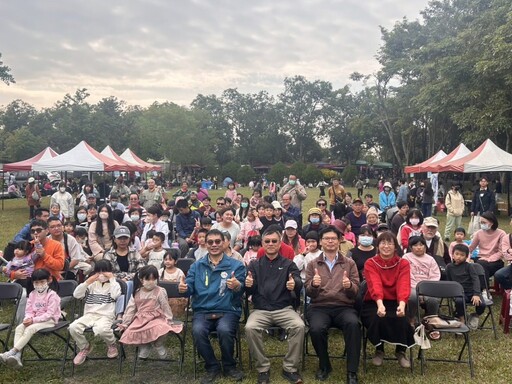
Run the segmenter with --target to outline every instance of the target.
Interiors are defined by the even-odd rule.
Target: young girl
[[[75,365],[79,365],[83,363],[88,355],[92,350],[92,346],[87,340],[83,333],[86,328],[92,327],[95,335],[100,336],[105,342],[107,346],[107,357],[114,358],[118,356],[118,352],[115,337],[112,329],[112,325],[115,318],[115,312],[116,300],[121,294],[121,289],[112,272],[112,264],[106,260],[99,260],[94,267],[94,273],[83,283],[76,288],[73,295],[76,299],[81,299],[85,298],[84,315],[69,325],[69,332],[71,336],[75,341],[79,350],[73,361]]]
[[[162,281],[179,282],[185,275],[182,270],[176,267],[176,262],[179,257],[179,251],[173,248],[165,251],[163,262],[163,267],[159,271],[160,278]]]
[[[73,223],[69,220],[66,220],[64,223],[64,232],[71,236],[74,236],[74,227]]]
[[[419,236],[422,234],[421,229],[423,222],[423,215],[420,210],[416,209],[411,209],[407,214],[405,222],[400,228],[397,238],[404,251],[407,251],[409,243],[409,238],[413,236]]]
[[[348,219],[344,218],[341,220],[345,223],[346,227],[345,231],[343,232],[345,240],[349,241],[354,245],[352,246],[356,246],[356,239],[355,234],[351,231],[352,227],[350,222]]]
[[[16,328],[13,348],[7,352],[0,354],[0,361],[16,367],[22,367],[21,354],[22,350],[29,342],[32,336],[40,330],[47,328],[54,327],[57,323],[61,315],[60,304],[61,300],[57,293],[48,287],[52,280],[50,273],[44,269],[36,269],[32,275],[32,279],[34,290],[29,294],[26,305],[25,316],[23,322]]]
[[[243,256],[244,263],[247,267],[250,263],[250,262],[257,259],[257,254],[259,249],[261,248],[262,244],[261,236],[259,235],[254,235],[256,236],[251,236],[248,238],[246,251]]]
[[[258,234],[263,225],[259,219],[257,209],[251,208],[248,213],[246,218],[244,220],[240,225],[240,232],[237,238],[238,241],[243,241],[244,246],[248,247],[247,244],[249,237]]]
[[[235,217],[235,222],[240,223],[245,220],[248,215],[250,210],[252,210],[249,203],[249,199],[247,197],[243,197],[240,203],[240,207],[236,210]]]
[[[14,252],[14,258],[8,263],[4,272],[7,277],[13,281],[17,282],[25,288],[27,288],[27,280],[32,274],[34,270],[34,260],[35,256],[34,247],[32,243],[24,240],[17,243]],[[20,279],[22,278],[15,279],[14,272],[22,270],[26,272],[26,278]]]
[[[252,208],[256,208],[258,204],[259,204],[262,202],[260,190],[254,190],[252,196],[250,200],[250,205]]]
[[[164,344],[168,332],[182,332],[182,324],[173,324],[173,316],[165,289],[157,286],[159,273],[155,266],[150,265],[142,267],[135,276],[134,281],[133,296],[129,302],[122,320],[122,323],[118,325],[119,329],[124,331],[120,339],[121,344],[139,345],[139,357],[144,359],[149,357],[152,344],[156,350],[159,358],[164,359],[167,355],[167,351]]]
[[[234,183],[229,183],[226,191],[224,196],[225,198],[229,198],[233,201],[235,201],[237,194]]]
[[[314,231],[311,231],[306,234],[305,238],[306,244],[304,252],[296,255],[293,261],[294,261],[298,268],[299,269],[302,281],[305,282],[306,276],[306,271],[308,263],[310,262],[321,254],[321,251],[318,244],[319,238],[318,232]]]
[[[450,244],[449,249],[449,254],[451,259],[453,260],[453,249],[455,245],[460,244],[464,244],[468,246],[470,245],[471,241],[465,239],[466,233],[465,229],[461,227],[457,227],[454,232],[454,236],[455,240]],[[478,247],[472,252],[471,257],[473,259],[477,259],[479,250]]]

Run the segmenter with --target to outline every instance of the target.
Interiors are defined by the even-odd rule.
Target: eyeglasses
[[[338,237],[322,237],[322,240],[327,241],[337,241],[338,239]]]
[[[38,234],[42,232],[43,230],[43,228],[35,228],[30,230],[31,234]]]
[[[267,244],[271,243],[273,244],[277,244],[279,240],[275,239],[267,239],[263,241],[263,242]]]
[[[326,204],[324,203],[319,203],[316,205],[320,207],[321,206],[326,206]]]
[[[208,240],[205,242],[209,245],[214,245],[212,244],[219,245],[223,242],[222,241],[221,239],[216,239],[214,240]]]

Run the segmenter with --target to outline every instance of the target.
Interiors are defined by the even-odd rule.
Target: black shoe
[[[358,384],[358,380],[357,373],[353,372],[348,372],[347,375],[347,379],[346,383],[349,384]]]
[[[219,371],[210,371],[212,372],[208,372],[201,378],[200,383],[203,384],[211,384],[215,383],[216,379],[221,375],[221,372]]]
[[[291,383],[298,384],[302,384],[303,382],[302,378],[298,372],[287,372],[283,370],[281,375]]]
[[[257,383],[260,384],[266,384],[270,383],[270,370],[265,372],[260,372],[258,375],[258,379]]]
[[[224,372],[224,376],[235,380],[236,381],[241,381],[245,378],[244,373],[236,368],[232,368]]]
[[[316,373],[315,378],[320,381],[325,381],[328,377],[332,370],[332,368],[327,368],[329,369],[318,369]]]

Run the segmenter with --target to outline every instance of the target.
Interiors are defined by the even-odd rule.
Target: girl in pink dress
[[[166,337],[169,332],[174,332],[178,333],[182,331],[183,325],[178,322],[173,322],[173,315],[169,305],[166,290],[158,286],[158,279],[159,273],[155,266],[149,265],[144,267],[136,274],[133,282],[134,286],[133,292],[133,296],[130,300],[124,314],[122,321],[118,326],[120,330],[124,331],[120,339],[121,343],[139,346],[139,358],[148,358],[151,352],[151,345],[155,348],[159,358],[164,359],[167,355],[167,351],[164,345]]]

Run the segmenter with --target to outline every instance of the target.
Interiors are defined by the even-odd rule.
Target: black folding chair
[[[16,319],[16,315],[21,297],[22,296],[23,288],[20,284],[14,283],[0,283],[0,304],[5,312],[11,314],[7,312],[12,310],[12,316],[7,316],[5,317],[11,320],[7,323],[0,323],[0,332],[8,331],[4,340],[0,338],[0,342],[3,346],[3,350],[6,351],[8,350],[8,345],[12,331],[14,328]]]
[[[36,335],[45,336],[54,336],[63,342],[65,349],[62,358],[52,357],[44,357],[34,346],[32,342],[30,342],[26,345],[36,354],[36,358],[22,359],[26,362],[29,361],[60,361],[62,364],[62,375],[64,375],[65,366],[68,348],[73,351],[73,347],[70,342],[70,336],[68,331],[66,338],[58,332],[65,329],[69,326],[70,321],[66,319],[64,311],[62,314],[62,319],[53,327],[43,329],[37,332]],[[62,280],[58,282],[58,294],[61,299],[70,299],[71,310],[67,317],[73,320],[76,312],[76,301],[73,296],[73,293],[78,284],[73,280]],[[24,348],[22,355],[23,355],[27,348]]]
[[[179,374],[181,375],[183,367],[184,362],[185,346],[187,327],[187,322],[184,322],[183,326],[183,330],[179,333],[169,332],[169,334],[175,337],[178,341],[180,345],[180,349],[179,358],[175,359],[171,357],[161,358],[149,358],[143,360],[147,361],[154,361],[167,362],[171,364],[178,364],[179,368]],[[169,282],[163,281],[159,281],[159,286],[165,289],[167,293],[168,298],[188,298],[185,294],[179,293],[178,287],[178,283]],[[135,376],[138,360],[139,346],[136,346],[135,350],[135,354],[133,366],[132,376]],[[182,321],[172,319],[174,323],[183,323]],[[188,301],[187,306],[188,308]]]
[[[467,316],[465,298],[463,287],[458,282],[448,281],[420,281],[416,287],[418,306],[418,319],[421,319],[419,302],[421,296],[427,296],[439,298],[443,298],[453,300],[458,299],[463,301],[464,317],[467,324]],[[433,358],[427,359],[425,355],[425,350],[420,348],[419,356],[422,376],[424,373],[424,366],[426,361],[441,362],[463,363],[469,365],[471,377],[474,377],[474,373],[472,351],[470,339],[470,330],[464,323],[460,327],[454,328],[436,328],[436,330],[442,333],[453,334],[455,335],[460,334],[464,336],[464,343],[459,353],[457,360],[451,359],[445,359]],[[467,346],[468,353],[468,360],[462,360],[462,356]]]
[[[176,267],[180,269],[186,276],[191,266],[195,261],[195,259],[189,258],[178,258],[177,262],[176,263]]]
[[[119,284],[121,288],[121,294],[120,298],[124,298],[122,311],[120,312],[121,316],[124,311],[129,300],[129,297],[127,297],[127,285],[125,281],[120,279],[115,279]],[[122,365],[122,360],[126,358],[126,355],[124,347],[120,342],[119,344],[118,365],[119,372],[121,375]],[[114,360],[104,356],[87,356],[87,360]],[[93,328],[89,327],[84,330],[85,333],[93,333]],[[120,321],[114,321],[112,328],[115,329]],[[77,353],[77,347],[75,341],[73,351],[74,349],[74,357]],[[120,336],[119,332],[114,331],[114,335],[118,340]],[[75,364],[72,364],[72,377],[75,372]],[[82,311],[81,315],[83,315],[83,305],[82,307]],[[65,358],[66,360],[67,353]]]
[[[475,263],[470,263],[471,267],[474,268],[479,278],[481,291],[485,290],[487,291],[488,301],[484,298],[486,306],[487,312],[486,316],[485,316],[483,321],[479,324],[478,329],[483,330],[492,329],[494,334],[495,339],[497,340],[497,333],[495,321],[493,314],[492,307],[494,303],[490,294],[489,288],[487,284],[487,280],[485,276],[485,271],[481,264]],[[485,326],[486,322],[490,318],[492,326]]]

